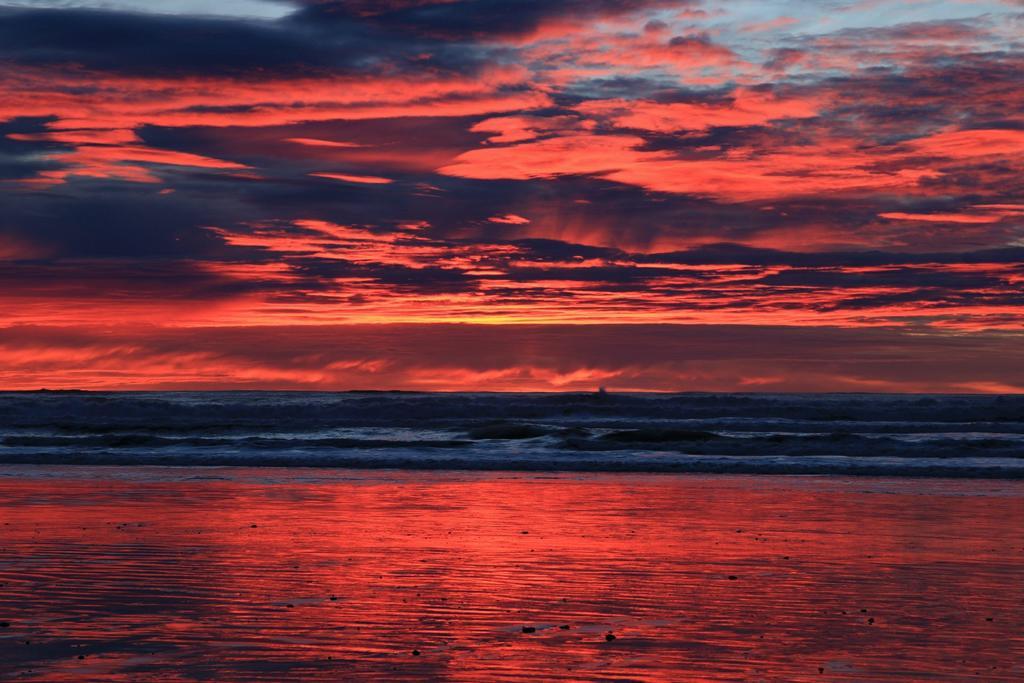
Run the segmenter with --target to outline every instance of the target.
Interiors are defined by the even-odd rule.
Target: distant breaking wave
[[[1024,396],[968,396],[840,394],[479,394],[243,392],[169,393],[0,393],[0,464],[242,466],[559,471],[767,473],[1024,478]]]

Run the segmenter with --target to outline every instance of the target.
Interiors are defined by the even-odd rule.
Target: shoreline
[[[283,456],[276,458],[243,459],[208,457],[201,462],[151,458],[143,459],[133,455],[91,457],[85,461],[67,462],[65,455],[47,459],[34,454],[23,459],[8,457],[0,460],[0,467],[136,468],[155,467],[188,469],[251,468],[342,471],[372,470],[376,471],[518,473],[697,475],[734,475],[794,477],[833,477],[972,480],[995,480],[1018,481],[1024,479],[1024,460],[1012,467],[976,464],[946,465],[932,462],[917,464],[905,463],[882,465],[860,462],[844,466],[794,462],[758,464],[754,459],[760,457],[770,460],[778,456],[718,456],[712,461],[688,463],[642,464],[631,463],[597,462],[589,466],[561,467],[546,462],[536,463],[479,462],[471,465],[465,462],[453,464],[419,460],[396,462],[387,460],[351,459],[332,457],[300,461]],[[744,462],[728,462],[725,458],[745,458]],[[825,456],[843,460],[849,456]]]

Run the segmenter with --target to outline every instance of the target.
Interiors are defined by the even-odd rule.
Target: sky
[[[64,0],[0,0],[0,388],[529,390],[1024,392],[1024,0]]]

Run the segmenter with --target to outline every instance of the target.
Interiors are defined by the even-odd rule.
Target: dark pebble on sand
[[[82,660],[86,659],[85,658],[85,656],[83,655],[78,655],[77,659]]]
[[[2,621],[1,623],[0,621],[0,628],[6,628],[10,627],[10,623],[6,621]]]
[[[867,621],[868,624],[873,624],[875,621],[873,617],[869,617]]]
[[[992,617],[988,617],[987,616],[986,621],[991,622],[993,621],[993,619]]]
[[[609,642],[616,640],[616,636],[611,633],[609,633],[605,635],[605,639],[608,643]]]
[[[418,649],[414,649],[412,652],[413,656],[420,656],[421,653],[420,652]]]
[[[524,626],[522,628],[522,632],[525,633],[533,633],[536,631],[536,627]]]
[[[730,580],[737,580],[738,577],[735,575],[729,575],[728,578]]]
[[[291,603],[287,604],[286,603],[286,607],[290,609],[295,607],[294,604],[289,604]]]
[[[567,625],[561,625],[559,628],[563,630],[567,630],[570,629],[570,625],[566,624]]]
[[[333,595],[329,597],[329,600],[334,601],[338,600],[337,596],[333,596]]]
[[[257,528],[257,525],[256,524],[252,524],[251,523],[250,528]]]
[[[824,672],[824,667],[818,667],[818,670],[819,674],[823,674]]]

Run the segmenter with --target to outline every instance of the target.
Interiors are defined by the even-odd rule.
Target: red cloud
[[[1024,130],[1006,129],[977,129],[945,132],[910,141],[906,145],[916,152],[951,159],[966,159],[993,156],[1001,157],[1024,154]]]
[[[817,116],[822,106],[821,98],[801,99],[778,99],[772,94],[740,89],[734,93],[730,102],[721,104],[687,103],[661,103],[646,101],[620,100],[592,100],[580,104],[577,108],[584,115],[603,119],[620,128],[633,128],[662,133],[668,133],[686,130],[702,130],[713,127],[762,125],[774,120],[808,118]]]
[[[52,154],[50,158],[66,165],[60,170],[41,172],[34,184],[61,183],[73,175],[113,178],[137,182],[159,183],[160,179],[146,166],[139,165],[140,163],[156,165],[182,166],[196,168],[237,170],[250,168],[246,165],[198,155],[133,145],[104,145],[82,144],[74,152]]]
[[[78,146],[74,153],[56,152],[50,158],[68,164],[69,168],[39,176],[42,182],[58,182],[73,174],[112,177],[139,182],[157,182],[151,171],[135,162],[181,165],[220,169],[244,169],[243,164],[140,147],[132,131],[146,125],[167,126],[271,126],[307,121],[422,116],[464,116],[542,107],[551,102],[546,94],[528,88],[529,71],[517,66],[495,66],[474,77],[406,76],[383,78],[332,77],[258,81],[220,78],[147,79],[111,76],[97,73],[41,70],[0,71],[0,84],[6,95],[0,106],[0,121],[16,117],[57,117],[45,138]]]
[[[495,223],[513,225],[521,225],[528,224],[532,221],[524,217],[514,214],[508,214],[503,216],[495,216],[488,219],[490,222]]]
[[[895,220],[916,221],[948,223],[985,224],[998,222],[1003,219],[1004,214],[976,214],[938,213],[928,214],[897,212],[887,212],[879,214],[880,217]]]
[[[370,176],[347,174],[337,173],[319,172],[310,174],[311,176],[342,181],[347,182],[363,184],[389,184],[394,182],[392,179],[378,176]]]
[[[570,174],[591,174],[614,171],[626,160],[642,158],[643,154],[635,151],[643,142],[642,137],[618,135],[601,136],[585,134],[563,136],[509,146],[472,150],[461,155],[451,165],[438,169],[440,173],[465,177],[485,179],[522,179]]]
[[[939,176],[938,171],[917,167],[873,168],[877,162],[890,160],[885,155],[874,157],[848,143],[782,148],[759,154],[754,150],[737,149],[719,155],[693,159],[681,158],[667,152],[643,151],[644,139],[628,135],[582,135],[576,134],[501,147],[479,149],[462,154],[451,164],[437,170],[444,174],[483,179],[521,179],[553,177],[560,175],[588,174],[661,192],[707,195],[730,201],[766,200],[828,192],[871,192],[881,190],[912,191],[922,179]]]
[[[305,146],[316,147],[341,148],[357,148],[362,146],[356,143],[335,141],[299,137],[295,138],[287,138],[286,141]]]

